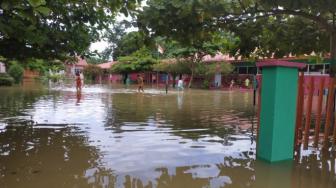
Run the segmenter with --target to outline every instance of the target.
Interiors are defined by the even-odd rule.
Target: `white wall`
[[[0,73],[5,73],[6,71],[5,65],[4,64],[0,62]]]

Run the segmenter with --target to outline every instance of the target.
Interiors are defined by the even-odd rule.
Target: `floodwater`
[[[317,150],[302,151],[292,162],[280,163],[271,165],[255,159],[256,142],[253,131],[256,125],[251,92],[192,90],[181,92],[171,91],[166,95],[162,89],[146,88],[144,93],[137,93],[135,88],[124,88],[112,85],[98,85],[86,86],[80,94],[71,87],[46,87],[31,82],[22,87],[0,88],[0,188],[73,188],[97,187],[155,188],[178,188],[219,187],[294,188],[336,188],[336,176],[335,155],[331,153],[322,153]]]

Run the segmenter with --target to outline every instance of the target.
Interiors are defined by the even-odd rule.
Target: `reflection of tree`
[[[192,173],[185,172],[189,170],[193,167],[177,167],[174,175],[169,175],[168,170],[169,169],[165,168],[158,169],[161,173],[160,177],[158,178],[157,179],[157,187],[160,188],[164,188],[177,187],[175,188],[182,187],[186,187],[186,186],[195,188],[200,187],[209,187],[209,179],[211,178],[203,178],[193,177]]]
[[[30,88],[22,87],[0,88],[0,117],[16,116],[17,115],[28,106],[32,104],[42,97],[43,95],[47,94],[47,90],[42,90],[44,89],[34,86],[36,87]]]
[[[1,148],[0,153],[5,156],[0,156],[1,163],[0,164],[0,184],[5,187],[86,187],[88,183],[88,179],[93,177],[85,177],[87,170],[97,166],[97,159],[100,157],[98,151],[93,147],[88,146],[88,141],[86,137],[80,134],[74,132],[69,128],[54,129],[46,128],[34,128],[27,126],[21,126],[8,129],[4,132],[0,133],[0,144]],[[93,181],[95,184],[99,183],[98,179]],[[25,182],[23,186],[19,183]],[[60,126],[58,125],[49,125],[52,126]]]
[[[222,177],[225,176],[230,177],[232,183],[224,187],[247,187],[252,184],[253,184],[255,175],[254,164],[255,163],[254,159],[249,157],[247,153],[243,153],[245,159],[229,157],[225,157],[223,163],[217,164],[219,171],[218,177]]]
[[[174,175],[170,175],[167,168],[161,168],[156,170],[162,173],[161,174],[155,181],[148,181],[147,185],[137,178],[133,178],[129,175],[125,176],[125,180],[124,185],[125,188],[151,188],[155,187],[160,188],[181,188],[190,187],[194,188],[209,187],[210,185],[210,178],[203,178],[193,177],[192,173],[185,172],[189,170],[193,167],[178,167],[176,168],[176,172]]]
[[[233,134],[235,130],[237,134],[251,129],[252,121],[248,118],[253,115],[253,108],[243,109],[245,107],[238,105],[232,105],[226,102],[229,98],[229,96],[225,94],[221,94],[215,93],[217,98],[214,101],[212,93],[207,92],[194,91],[197,93],[185,93],[180,101],[176,100],[177,95],[161,95],[151,96],[147,94],[117,94],[113,95],[113,103],[112,107],[108,109],[108,114],[114,115],[113,120],[115,121],[110,121],[111,117],[108,115],[106,126],[111,126],[117,131],[120,126],[125,122],[134,122],[139,124],[146,123],[150,119],[154,120],[157,124],[159,126],[173,125],[172,129],[176,130],[197,129],[204,128],[209,130],[204,131],[184,132],[176,131],[172,134],[176,134],[185,138],[194,139],[202,138],[206,134],[214,136],[218,136],[224,139],[228,139],[228,135]],[[235,97],[235,101],[239,101],[239,97]],[[241,109],[242,113],[236,113]]]

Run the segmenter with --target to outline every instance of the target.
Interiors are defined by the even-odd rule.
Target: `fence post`
[[[297,109],[296,122],[295,139],[295,144],[297,150],[300,145],[300,141],[298,141],[302,139],[302,122],[304,103],[304,72],[300,72],[298,87],[298,91],[297,102],[298,100]]]
[[[269,162],[274,162],[288,160],[293,160],[293,155],[295,131],[297,97],[298,85],[298,69],[305,67],[306,64],[274,60],[276,61],[270,61],[258,62],[257,66],[263,68],[262,73],[262,85],[261,102],[260,123],[260,127],[258,139],[258,143],[257,158],[265,160]]]
[[[309,136],[310,130],[311,118],[312,104],[314,92],[314,77],[311,77],[309,85],[309,90],[307,104],[307,110],[305,126],[304,135],[304,149],[307,149],[308,147]]]
[[[321,122],[321,116],[323,104],[323,100],[324,90],[325,77],[322,77],[321,82],[320,80],[320,85],[318,93],[319,93],[318,102],[317,116],[315,126],[315,130],[314,143],[314,147],[318,147],[319,137]]]
[[[327,109],[326,116],[326,124],[324,130],[324,137],[323,148],[326,149],[328,145],[329,141],[330,127],[332,114],[333,112],[333,106],[334,94],[334,90],[335,78],[330,78],[329,84],[328,95]]]

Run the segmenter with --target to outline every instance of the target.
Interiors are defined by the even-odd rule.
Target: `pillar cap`
[[[259,67],[286,67],[302,69],[306,67],[306,64],[304,63],[293,62],[280,60],[264,60],[266,61],[261,61],[256,63],[256,66]]]

